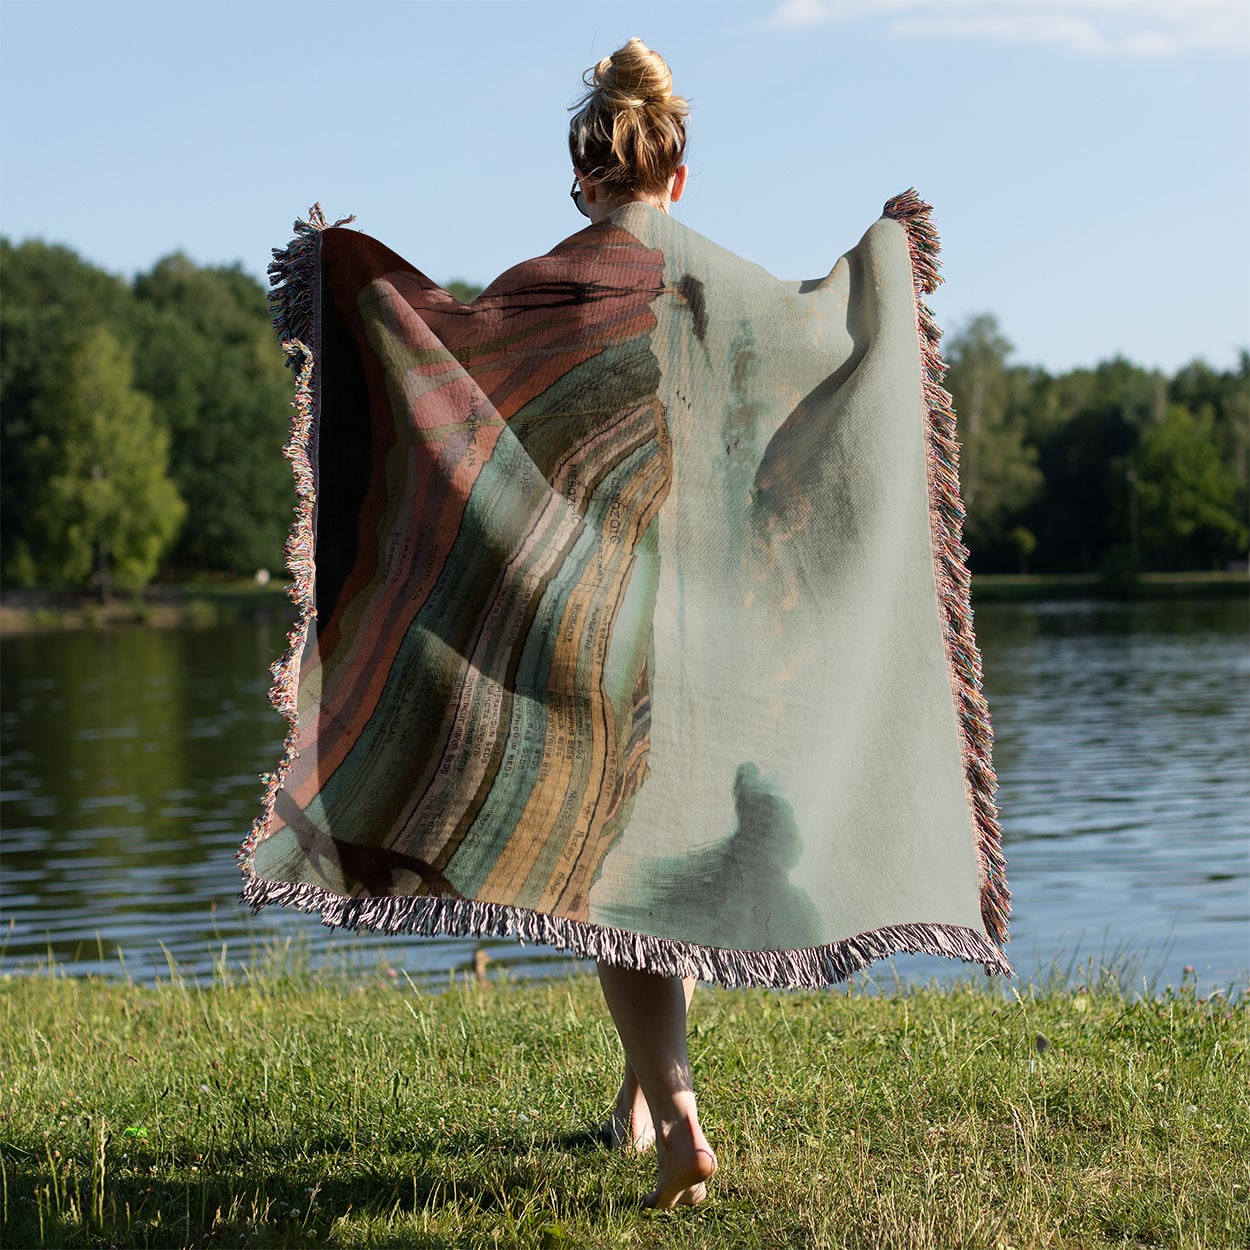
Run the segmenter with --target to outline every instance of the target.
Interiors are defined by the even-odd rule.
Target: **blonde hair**
[[[636,37],[582,75],[587,91],[573,107],[577,110],[570,123],[569,148],[575,168],[597,180],[612,195],[662,192],[683,159],[686,145],[687,100],[672,93],[672,75],[664,59]]]

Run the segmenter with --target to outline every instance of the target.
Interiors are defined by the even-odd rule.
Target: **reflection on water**
[[[268,665],[283,645],[278,622],[210,630],[125,630],[21,637],[6,641],[0,679],[3,848],[0,915],[10,928],[0,964],[7,971],[49,954],[81,971],[119,971],[118,951],[136,981],[167,973],[167,960],[199,976],[218,958],[243,959],[274,937],[300,936],[321,959],[349,953],[418,972],[470,966],[479,944],[520,976],[571,967],[564,956],[507,943],[329,934],[312,918],[275,908],[253,917],[238,905],[235,851],[259,803],[258,773],[274,765],[283,727],[264,699]],[[1247,603],[1214,600],[1141,604],[1079,603],[985,606],[977,613],[992,708],[1015,913],[1010,955],[1025,975],[1060,959],[1104,952],[1162,961],[1172,981],[1186,962],[1225,986],[1250,966],[1250,803]],[[905,972],[941,970],[940,961],[898,961]]]
[[[118,972],[118,951],[137,981],[167,974],[169,961],[188,972],[206,973],[215,958],[247,958],[275,938],[301,935],[320,958],[379,947],[408,970],[445,969],[465,964],[477,944],[442,941],[383,943],[360,935],[330,934],[313,918],[272,908],[255,917],[235,900],[240,884],[234,853],[258,808],[260,772],[273,766],[281,749],[282,721],[266,704],[267,668],[284,644],[281,625],[262,623],[215,630],[126,630],[20,637],[5,642],[2,674],[3,874],[0,878],[0,918],[12,925],[0,963],[6,969],[48,954],[83,971]],[[503,943],[485,944],[521,973],[532,964],[570,966],[567,958]]]

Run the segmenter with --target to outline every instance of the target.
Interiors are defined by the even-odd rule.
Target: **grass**
[[[617,1044],[594,980],[452,986],[429,993],[381,973],[353,979],[274,966],[191,986],[175,978],[155,989],[50,975],[0,981],[0,1123],[4,1246],[677,1247],[1234,1247],[1248,1244],[1250,1132],[1246,997],[1200,999],[1191,984],[1133,1000],[1114,983],[1025,989],[1008,998],[995,986],[784,994],[700,989],[692,1008],[690,1041],[705,1123],[722,1163],[705,1207],[660,1215],[638,1209],[655,1163],[606,1151],[592,1139],[619,1080]]]

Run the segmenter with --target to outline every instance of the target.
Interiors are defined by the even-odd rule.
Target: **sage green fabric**
[[[590,920],[709,945],[748,949],[818,946],[886,926],[922,922],[981,928],[977,863],[938,607],[926,482],[926,435],[909,251],[903,226],[882,218],[819,284],[781,283],[646,205],[630,205],[614,215],[618,224],[665,257],[664,286],[678,293],[694,273],[702,284],[703,334],[688,301],[676,297],[655,301],[661,392],[673,445],[673,483],[660,514],[649,776],[636,798],[627,832],[609,852],[590,896]]]

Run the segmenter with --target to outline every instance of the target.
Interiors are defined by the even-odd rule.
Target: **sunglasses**
[[[570,197],[578,211],[584,216],[589,217],[589,214],[585,205],[580,183],[580,180],[575,176],[570,193]]]

